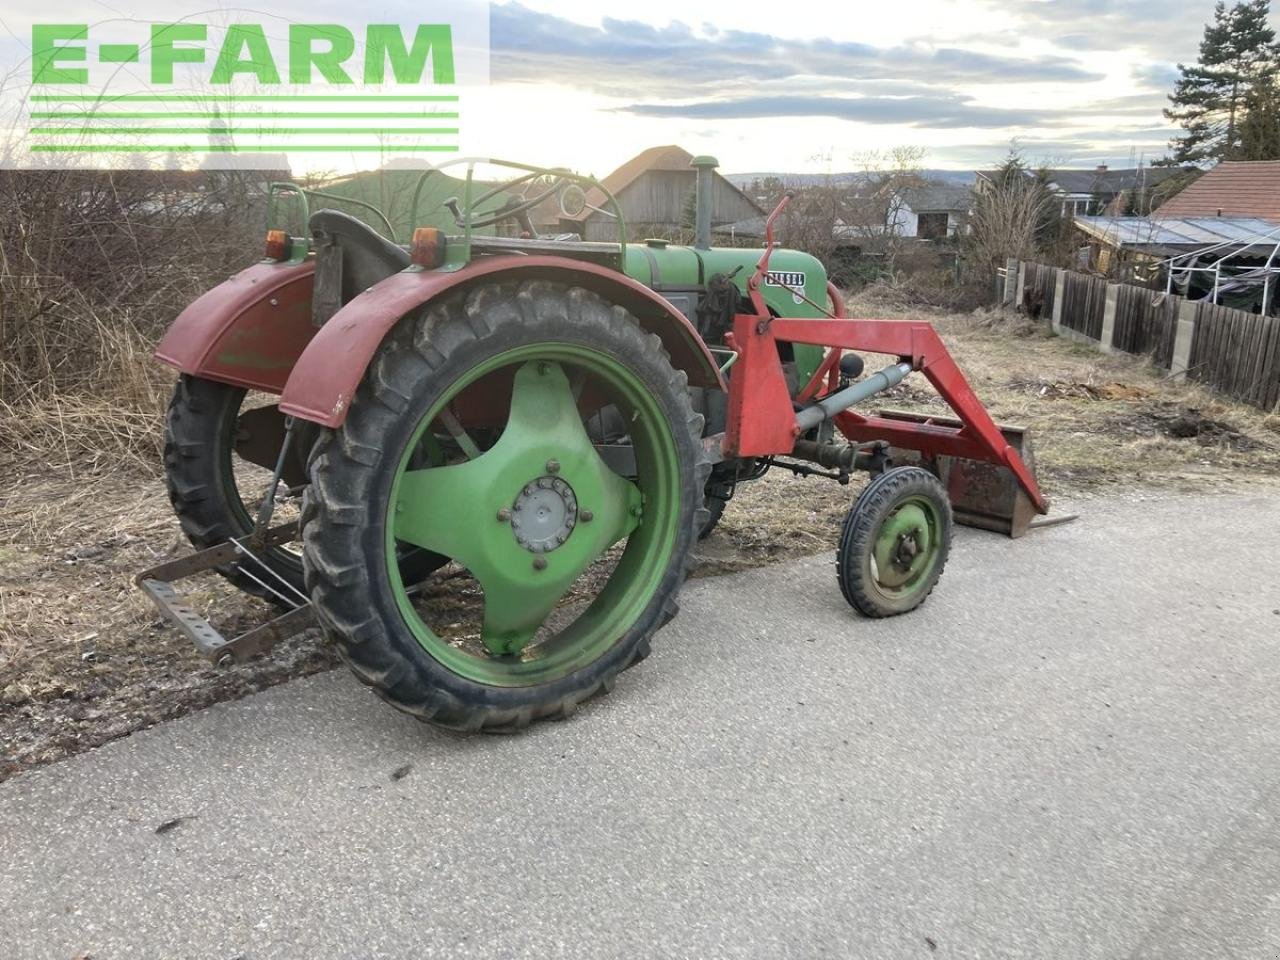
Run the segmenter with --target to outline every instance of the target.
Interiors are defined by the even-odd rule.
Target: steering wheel
[[[548,198],[557,194],[567,186],[569,181],[557,174],[550,186],[531,197],[525,197],[524,193],[519,194],[525,199],[513,205],[506,205],[496,211],[490,216],[468,222],[459,208],[458,198],[450,198],[443,203],[453,215],[457,226],[462,229],[469,226],[473,229],[492,226],[504,220],[517,218],[531,210]],[[501,194],[512,192],[517,187],[523,184],[527,190],[530,183],[545,174],[540,172],[527,174],[504,182],[471,201],[473,209]]]

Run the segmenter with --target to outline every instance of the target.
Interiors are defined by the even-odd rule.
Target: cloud
[[[1167,96],[1162,93],[1149,92],[1095,101],[1086,106],[1071,109],[1069,113],[1079,116],[1126,116],[1159,119],[1162,115],[1162,111],[1168,104]]]
[[[1032,59],[997,55],[966,49],[915,43],[886,47],[826,39],[802,41],[742,30],[699,31],[676,21],[664,27],[607,17],[596,27],[534,10],[513,2],[490,8],[491,75],[495,81],[551,83],[592,88],[604,93],[669,97],[735,82],[750,83],[805,76],[864,81],[925,78],[933,85],[996,83],[1078,82],[1102,79],[1067,56],[1043,56]]]
[[[711,100],[680,104],[656,103],[637,103],[619,109],[638,116],[714,120],[777,117],[826,117],[872,124],[900,124],[938,128],[999,128],[1039,125],[1045,117],[1042,111],[996,108],[976,106],[960,96],[934,96],[882,97],[770,96],[724,100]]]
[[[1171,63],[1156,62],[1147,64],[1135,65],[1131,71],[1131,76],[1139,83],[1146,87],[1162,91],[1167,93],[1172,91],[1181,74],[1176,65]]]
[[[1013,17],[1020,34],[1041,36],[1066,50],[1093,51],[1116,51],[1128,48],[1145,50],[1162,59],[1194,59],[1202,27],[1213,15],[1211,0],[1074,0],[1070,4],[1057,0],[992,0],[990,7],[1005,17]]]
[[[825,117],[870,124],[896,124],[937,129],[1062,126],[1090,122],[1096,117],[1131,117],[1157,122],[1164,99],[1145,94],[1103,100],[1084,106],[1064,109],[991,107],[977,104],[969,97],[937,91],[913,92],[907,96],[760,95],[676,103],[654,102],[634,103],[617,108],[623,112],[646,117],[706,120],[746,119],[773,117]],[[1112,132],[1117,136],[1125,136],[1127,128],[1116,126]]]
[[[793,39],[764,32],[673,22],[660,26],[611,16],[589,25],[512,2],[491,7],[491,74],[494,82],[564,85],[612,98],[612,113],[633,117],[688,122],[689,127],[713,132],[721,120],[829,118],[859,126],[949,131],[973,130],[972,140],[988,142],[930,148],[939,159],[1002,155],[1015,135],[1031,155],[1061,161],[1123,163],[1132,150],[1158,156],[1172,131],[1159,125],[1176,70],[1170,61],[1193,51],[1212,0],[1082,0],[1069,6],[1057,0],[987,0],[1000,29],[952,36],[944,45],[919,38],[883,46],[829,39]],[[1095,100],[1073,106],[1069,89],[1098,90],[1078,85],[1095,83],[1114,73],[1129,74]],[[1056,43],[1056,50],[1031,58],[1018,55],[1019,43],[1032,38]],[[1132,50],[1113,62],[1096,54]]]

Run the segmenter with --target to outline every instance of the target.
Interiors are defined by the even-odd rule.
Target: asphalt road
[[[652,658],[572,719],[513,738],[444,736],[392,712],[342,672],[317,676],[165,725],[0,785],[0,954],[7,958],[164,958],[563,957],[1280,958],[1280,496],[1242,495],[1085,502],[1082,521],[1015,541],[964,531],[939,590],[917,614],[879,623],[860,620],[842,603],[828,556],[688,585],[682,614],[662,635]]]

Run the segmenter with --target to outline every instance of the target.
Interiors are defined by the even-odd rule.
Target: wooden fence
[[[1072,272],[1067,272],[1063,289],[1063,304],[1061,314],[1061,324],[1094,340],[1101,339],[1106,301],[1107,285],[1105,279]]]
[[[1190,377],[1238,400],[1268,410],[1274,410],[1280,400],[1280,318],[1249,313],[1203,302],[1198,302],[1188,370]]]
[[[1235,399],[1269,411],[1280,411],[1280,317],[1259,315],[1201,301],[1194,301],[1129,284],[1110,284],[1103,278],[1033,263],[1022,263],[1018,271],[1017,305],[1031,316],[1051,320],[1054,331],[1071,331],[1072,337],[1093,339],[1103,349],[1150,356],[1155,367],[1170,370],[1175,377],[1187,377]]]
[[[1057,269],[1040,264],[1028,263],[1025,267],[1026,272],[1022,304],[1024,312],[1036,319],[1052,317],[1056,294]]]
[[[1117,285],[1112,346],[1116,349],[1137,355],[1150,354],[1156,367],[1170,369],[1182,298],[1131,285]]]

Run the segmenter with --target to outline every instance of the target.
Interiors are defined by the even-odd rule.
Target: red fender
[[[244,270],[198,297],[181,312],[159,343],[155,357],[187,374],[277,394],[282,391],[299,356],[317,331],[313,325],[311,308],[314,265],[313,259],[300,264],[258,263]]]
[[[499,280],[541,278],[562,280],[592,290],[631,311],[645,329],[660,336],[674,366],[686,371],[691,386],[726,389],[716,362],[690,322],[664,298],[637,281],[606,267],[565,257],[504,255],[481,258],[454,272],[406,271],[393,275],[353,299],[333,316],[307,345],[287,381],[279,407],[284,412],[331,428],[339,426],[345,419],[351,399],[379,345],[399,319],[426,302],[479,279],[500,275]]]

